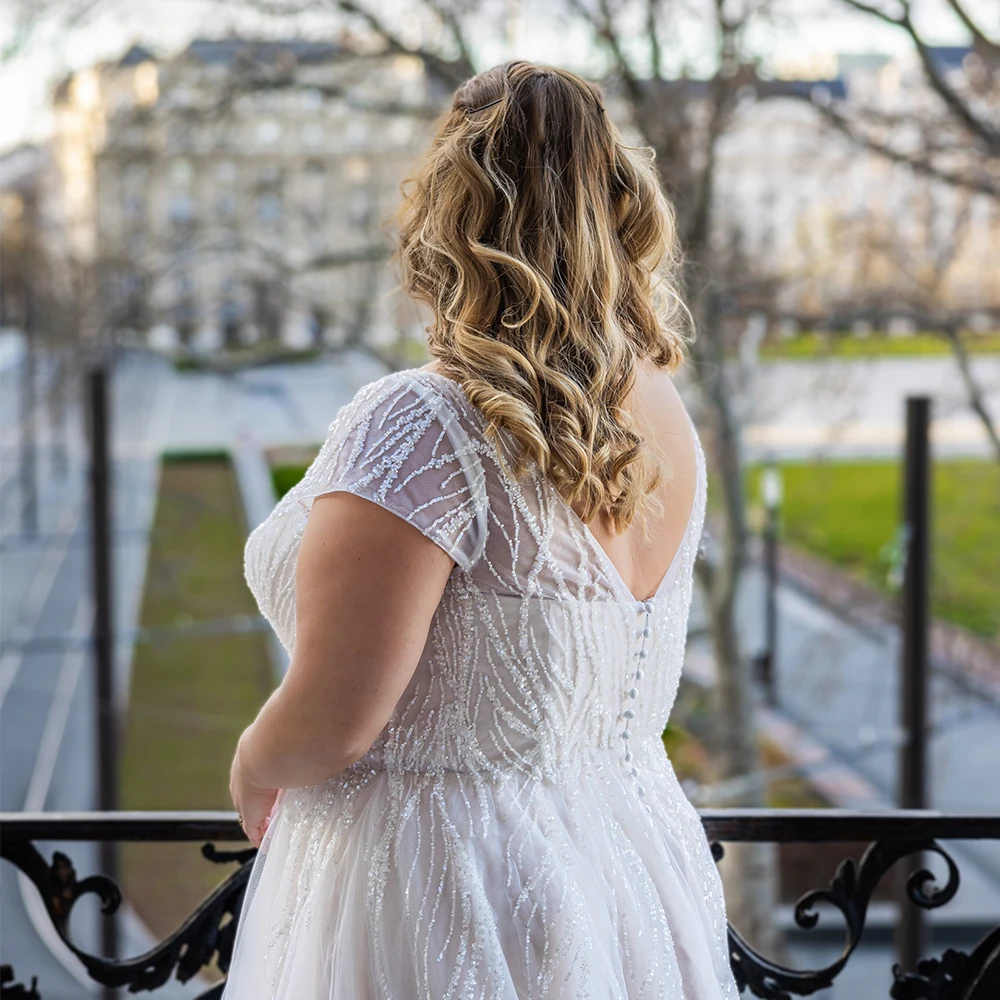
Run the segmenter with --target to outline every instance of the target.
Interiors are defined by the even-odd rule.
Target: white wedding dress
[[[682,792],[661,740],[678,686],[705,498],[704,458],[698,446],[698,485],[686,533],[668,572],[650,601],[637,601],[589,529],[544,478],[508,479],[483,431],[483,419],[456,382],[435,372],[412,370],[391,374],[363,388],[336,416],[320,453],[301,482],[248,539],[245,574],[260,606],[288,650],[294,646],[294,564],[311,500],[339,490],[367,498],[409,521],[456,560],[418,667],[394,714],[367,756],[322,785],[283,792],[250,878],[225,994],[226,1000],[523,1000],[527,998],[736,1000],[720,879],[697,813]]]

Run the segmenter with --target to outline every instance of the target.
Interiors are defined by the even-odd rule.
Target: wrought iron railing
[[[232,813],[8,813],[0,814],[0,855],[19,869],[38,890],[55,931],[96,983],[137,992],[156,990],[173,977],[186,982],[214,961],[223,974],[228,970],[239,912],[255,852],[251,849],[218,850],[212,842],[241,842],[244,837]],[[766,1000],[792,1000],[832,985],[860,944],[875,889],[897,861],[908,858],[919,862],[905,882],[910,904],[926,911],[947,904],[959,889],[959,867],[938,841],[965,840],[1000,840],[1000,815],[957,815],[923,811],[855,812],[840,810],[726,810],[703,810],[702,819],[717,861],[723,856],[725,842],[823,843],[869,842],[859,863],[848,857],[839,864],[827,887],[807,891],[793,907],[796,926],[808,931],[818,925],[817,905],[830,903],[844,919],[844,946],[837,960],[821,968],[804,971],[787,968],[761,955],[730,926],[729,936],[732,967],[741,989]],[[202,853],[209,863],[231,862],[239,865],[168,938],[147,953],[131,959],[111,960],[88,953],[74,942],[68,926],[73,907],[81,897],[95,893],[107,913],[119,907],[122,893],[114,882],[98,873],[79,880],[70,859],[60,851],[47,861],[34,842],[116,841],[203,842]],[[969,953],[948,949],[941,957],[927,956],[910,972],[894,967],[889,995],[896,1000],[998,1000],[1000,996],[1000,913],[996,924]],[[31,984],[16,983],[13,970],[5,964],[0,989],[3,997],[44,1000]],[[924,853],[938,854],[948,867],[945,885],[934,885],[934,875],[918,866]],[[200,1000],[218,1000],[224,987],[220,982],[202,994]],[[33,971],[16,969],[21,977]]]

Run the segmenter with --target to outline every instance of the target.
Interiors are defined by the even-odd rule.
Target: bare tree
[[[911,40],[931,100],[912,100],[907,106],[886,108],[870,101],[834,101],[822,90],[800,95],[811,102],[824,121],[859,146],[911,171],[928,182],[940,182],[965,193],[966,214],[960,212],[954,217],[955,235],[965,227],[968,194],[978,194],[1000,201],[1000,45],[974,17],[964,0],[942,0],[970,35],[970,52],[965,60],[960,81],[952,80],[915,21],[912,0],[837,0],[843,6],[898,29]],[[993,449],[1000,460],[1000,435],[985,403],[984,394],[972,368],[957,317],[936,311],[938,326],[948,338],[966,390],[969,406],[978,418]],[[922,278],[913,289],[915,307],[927,311],[930,299],[936,299],[959,242],[953,239],[938,243],[935,253],[928,245],[920,270]]]
[[[910,313],[922,327],[939,331],[948,338],[963,383],[968,404],[980,421],[996,458],[1000,462],[1000,437],[986,406],[984,395],[972,368],[959,314],[948,303],[944,290],[950,271],[961,256],[970,225],[972,195],[967,190],[944,187],[939,181],[924,181],[911,198],[913,209],[910,227],[901,227],[896,220],[868,212],[841,221],[839,243],[847,256],[869,261],[869,272],[881,271],[882,280],[872,289],[873,293],[864,304],[853,303],[853,315],[857,318],[878,316],[894,306]]]

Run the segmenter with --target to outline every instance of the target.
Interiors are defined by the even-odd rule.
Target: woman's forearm
[[[365,750],[349,744],[341,746],[331,733],[329,725],[318,731],[316,725],[310,725],[305,711],[297,711],[288,702],[287,696],[280,687],[272,695],[240,739],[238,750],[240,766],[249,781],[260,788],[292,788],[317,784],[329,779],[353,764],[364,754]]]

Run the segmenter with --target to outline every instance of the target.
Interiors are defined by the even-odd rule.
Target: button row
[[[637,603],[637,613],[644,616],[643,625],[638,634],[643,641],[634,655],[641,663],[649,657],[645,642],[652,634],[650,619],[654,606],[651,600]],[[626,747],[623,758],[625,766],[631,765],[633,755],[627,744],[632,734],[627,724],[636,717],[634,708],[628,707],[621,713],[626,725],[620,735]],[[627,698],[634,701],[638,698],[639,691],[636,684],[644,678],[644,672],[640,664],[631,675],[633,683],[626,693]],[[634,765],[629,768],[629,776],[636,781],[636,793],[641,799],[645,794],[645,788],[638,783],[639,773],[638,768]],[[651,810],[648,805],[644,805],[645,813],[650,814]]]

